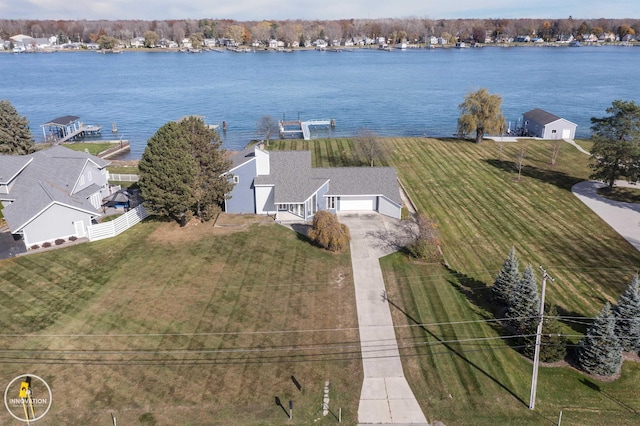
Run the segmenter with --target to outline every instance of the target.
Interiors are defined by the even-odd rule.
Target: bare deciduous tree
[[[552,144],[551,165],[555,165],[556,163],[557,158],[558,158],[562,141],[560,140],[555,140]]]
[[[260,119],[257,124],[256,130],[260,135],[264,137],[267,146],[271,137],[278,132],[278,124],[276,120],[272,116],[268,115],[263,115]]]
[[[518,172],[518,176],[517,180],[519,181],[521,178],[521,172],[524,166],[525,157],[526,157],[527,148],[526,143],[522,142],[518,153],[516,165],[517,165]]]
[[[383,142],[376,133],[366,128],[362,128],[358,130],[358,135],[356,139],[358,144],[364,153],[372,168],[376,159],[379,159],[385,155],[385,148]]]

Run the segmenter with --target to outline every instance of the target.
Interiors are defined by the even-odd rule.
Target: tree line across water
[[[178,43],[188,38],[207,39],[227,38],[248,46],[254,42],[267,42],[273,39],[282,41],[289,45],[302,40],[351,40],[355,38],[371,38],[384,37],[389,43],[408,42],[423,43],[431,36],[444,38],[449,41],[475,41],[482,44],[487,40],[499,43],[521,36],[536,37],[548,42],[557,40],[570,35],[578,41],[591,34],[597,37],[608,35],[607,41],[621,40],[626,36],[640,34],[640,19],[575,19],[570,17],[563,19],[426,19],[420,18],[386,19],[298,20],[242,21],[223,19],[140,20],[0,20],[0,39],[8,40],[11,36],[22,34],[37,38],[56,36],[59,43],[75,42],[80,43],[96,43],[101,36],[114,38],[120,41],[128,41],[137,37],[172,40]]]

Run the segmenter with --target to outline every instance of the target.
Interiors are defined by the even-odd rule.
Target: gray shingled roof
[[[16,164],[24,164],[26,159],[31,159],[27,167],[16,176],[14,185],[11,190],[10,197],[15,201],[4,208],[3,213],[8,224],[13,232],[17,231],[50,204],[56,202],[94,213],[98,213],[96,209],[90,204],[89,196],[100,189],[94,185],[77,192],[73,192],[79,177],[88,161],[92,161],[101,168],[106,166],[109,162],[98,157],[59,146],[54,147],[24,156],[2,156],[2,164],[13,158]]]
[[[18,156],[0,155],[0,184],[8,184],[15,177],[17,173],[21,170],[31,161],[31,157],[25,156]]]
[[[396,169],[390,167],[339,167],[335,168],[314,169],[314,174],[318,175],[320,174],[328,176],[330,180],[329,190],[326,195],[333,196],[366,195],[382,195],[394,202],[398,204],[402,204],[398,185]]]
[[[42,126],[55,125],[65,126],[79,119],[81,117],[71,115],[67,115],[65,116],[59,117],[54,119],[49,122],[42,125]]]
[[[235,153],[229,157],[231,164],[230,171],[250,160],[255,158],[255,146],[251,146],[246,148],[242,151]]]
[[[254,185],[274,185],[274,202],[278,204],[287,203],[302,203],[329,180],[329,191],[327,195],[345,196],[350,195],[382,195],[397,203],[402,204],[398,187],[396,170],[390,167],[351,167],[317,168],[311,167],[311,151],[272,151],[269,153],[270,159],[270,175],[257,176],[254,180]]]
[[[526,118],[533,121],[539,124],[544,125],[554,122],[562,118],[552,114],[538,108],[527,112],[522,115]]]

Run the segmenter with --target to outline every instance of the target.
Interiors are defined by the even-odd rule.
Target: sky
[[[620,18],[640,18],[640,0],[420,0],[217,0],[76,0],[0,0],[0,19],[73,20],[108,20],[131,19],[150,20],[211,18],[216,19],[232,19],[240,21],[301,19],[306,20],[405,18],[451,19],[460,18],[567,18],[571,16],[575,19]]]

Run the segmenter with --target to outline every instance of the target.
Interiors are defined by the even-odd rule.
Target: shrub
[[[75,236],[71,236],[70,238],[69,236],[69,241],[76,241],[78,238]]]
[[[406,248],[408,252],[412,257],[428,261],[435,261],[441,259],[440,243],[436,223],[430,218],[421,214],[416,217],[416,227],[411,229],[412,234]]]
[[[37,245],[33,245],[29,248],[33,249],[33,250],[41,248],[40,247],[40,246],[36,244]]]
[[[320,211],[315,214],[312,224],[312,228],[308,231],[308,237],[314,242],[320,246],[331,251],[338,251],[342,250],[348,246],[350,239],[350,234],[348,229],[344,224],[340,224],[336,215],[326,211]]]
[[[43,249],[44,248],[48,248],[51,247],[52,244],[50,242],[46,242],[42,244]]]
[[[61,245],[66,241],[63,239],[56,239],[55,241],[55,245]]]

